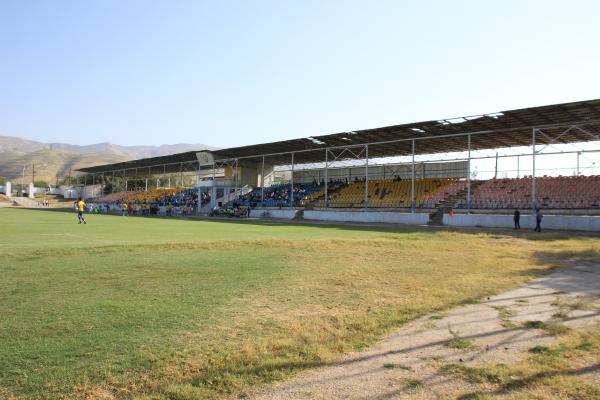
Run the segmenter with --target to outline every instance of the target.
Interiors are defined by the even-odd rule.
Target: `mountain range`
[[[218,148],[202,144],[190,144],[182,143],[169,145],[165,144],[158,146],[125,146],[113,144],[108,142],[88,145],[75,145],[63,143],[46,143],[9,136],[0,136],[0,175],[16,183],[21,181],[24,172],[26,184],[31,181],[35,165],[35,180],[43,180],[50,183],[54,183],[56,179],[66,176],[70,173],[74,174],[76,169],[90,166],[172,154],[188,151],[202,150],[206,149],[211,150]]]

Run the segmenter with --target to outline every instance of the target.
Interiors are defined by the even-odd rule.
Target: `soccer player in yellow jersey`
[[[77,203],[78,217],[79,222],[77,223],[81,224],[83,221],[83,224],[86,224],[83,214],[85,210],[86,204],[82,199],[80,196]]]

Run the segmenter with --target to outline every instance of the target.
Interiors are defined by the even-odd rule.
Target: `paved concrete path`
[[[520,288],[486,299],[479,303],[460,307],[439,315],[430,315],[411,322],[397,332],[366,351],[351,354],[327,366],[305,372],[292,379],[243,396],[259,400],[291,399],[414,399],[448,398],[478,388],[460,380],[456,380],[439,373],[439,367],[445,363],[464,363],[468,365],[475,365],[487,362],[513,363],[525,356],[529,347],[553,343],[557,339],[541,329],[523,328],[523,323],[530,321],[555,321],[560,313],[560,323],[575,328],[588,326],[600,320],[600,266],[581,266],[566,270],[557,271]],[[468,340],[472,345],[464,350],[449,347],[449,341],[458,338]]]

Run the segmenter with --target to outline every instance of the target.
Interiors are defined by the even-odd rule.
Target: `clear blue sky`
[[[12,135],[44,141],[83,144],[107,141],[120,144],[202,143],[225,147],[382,126],[405,122],[481,113],[528,106],[600,98],[600,1],[352,1],[348,0],[294,1],[44,1],[4,0],[0,2],[0,135]]]

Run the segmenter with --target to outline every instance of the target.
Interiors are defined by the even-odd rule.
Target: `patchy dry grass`
[[[501,325],[505,328],[513,328],[517,326],[510,318],[514,316],[514,312],[509,308],[505,306],[493,306],[493,308],[497,310],[499,319],[501,320]]]
[[[448,328],[449,331],[453,337],[453,338],[449,340],[446,344],[447,347],[457,349],[464,349],[471,348],[473,345],[472,341],[469,340],[460,336],[459,332]]]
[[[529,329],[540,329],[546,332],[551,335],[561,335],[566,333],[570,331],[570,328],[563,324],[557,321],[545,321],[547,322],[536,320],[529,321],[525,321],[522,326]]]
[[[412,367],[406,365],[394,363],[387,363],[383,364],[383,367],[387,369],[400,369],[408,371],[412,371]]]
[[[500,383],[500,376],[495,372],[482,368],[471,367],[463,364],[446,364],[440,368],[440,372],[446,375],[452,376],[452,377],[464,380],[470,383],[482,383],[486,382],[493,383]],[[501,368],[501,366],[497,366],[494,368]]]
[[[453,364],[445,365],[440,368],[441,373],[475,384],[481,385],[482,389],[462,395],[458,399],[489,399],[493,398],[512,399],[569,399],[584,400],[600,398],[600,388],[597,384],[600,373],[600,327],[596,325],[593,329],[582,331],[570,331],[562,336],[558,344],[551,346],[535,346],[529,350],[529,356],[523,361],[515,365],[498,364],[475,367]]]
[[[594,303],[595,299],[588,297],[580,297],[575,299],[571,298],[564,298],[558,295],[555,300],[551,304],[560,308],[560,312],[566,314],[571,310],[594,311],[598,310]]]
[[[422,388],[424,384],[423,383],[421,380],[417,379],[407,379],[403,381],[406,386],[407,387],[411,389],[418,389]]]
[[[72,215],[0,209],[0,218],[12,235],[1,236],[0,287],[0,395],[40,399],[67,397],[94,399],[180,399],[213,398],[246,391],[251,386],[285,378],[295,371],[323,364],[348,351],[363,348],[409,320],[504,291],[576,257],[595,261],[598,239],[554,234],[536,236],[413,229],[365,228],[331,225],[316,226],[293,224],[213,222],[91,216],[85,228],[73,224]]]

